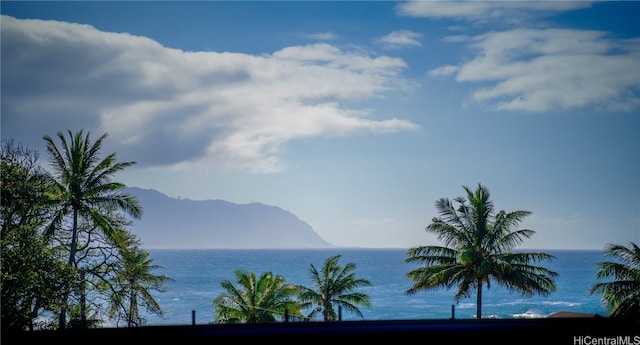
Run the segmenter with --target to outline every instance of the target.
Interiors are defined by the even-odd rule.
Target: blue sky
[[[221,199],[237,203],[259,202],[288,210],[311,225],[322,238],[339,246],[400,247],[440,243],[423,229],[436,214],[435,200],[464,196],[463,186],[487,185],[497,210],[527,210],[533,212],[520,227],[537,231],[522,248],[602,249],[608,243],[640,242],[640,25],[640,2],[478,1],[448,2],[335,1],[59,2],[1,1],[2,75],[1,138],[12,138],[45,155],[43,136],[83,129],[95,137],[108,132],[103,153],[117,152],[119,161],[136,161],[136,165],[116,177],[129,186],[155,189],[170,196],[197,200]]]

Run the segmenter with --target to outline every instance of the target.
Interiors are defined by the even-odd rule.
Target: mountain
[[[222,200],[208,200],[200,201],[172,198],[155,190],[132,187],[127,187],[125,191],[137,198],[143,208],[142,218],[131,225],[131,231],[140,239],[142,247],[147,248],[204,249],[208,248],[233,249],[275,249],[298,248],[329,248],[333,246],[318,235],[311,226],[291,213],[278,207],[257,203],[237,204]]]

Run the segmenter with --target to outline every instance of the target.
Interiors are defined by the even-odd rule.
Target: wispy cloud
[[[469,41],[470,37],[465,35],[454,35],[452,36],[448,36],[442,39],[442,41],[447,42],[454,42],[452,43],[464,42]]]
[[[338,38],[338,37],[339,36],[332,32],[322,32],[318,33],[308,34],[307,37],[308,37],[315,40],[325,41],[334,40]]]
[[[638,70],[640,58],[640,38],[621,39],[608,36],[607,32],[553,28],[539,21],[542,16],[590,7],[593,2],[585,1],[410,1],[401,3],[396,7],[397,15],[434,19],[451,19],[478,24],[503,24],[506,28],[475,36],[461,35],[445,37],[443,42],[469,44],[476,56],[458,65],[449,64],[430,70],[427,76],[444,76],[454,74],[459,82],[482,82],[485,86],[472,92],[473,100],[499,110],[520,110],[537,112],[574,109],[590,107],[607,111],[631,111],[640,108],[640,100],[634,93],[640,87],[637,75],[629,72]],[[512,28],[515,23],[520,28]]]
[[[108,132],[114,150],[134,159],[142,166],[172,167],[179,169],[244,169],[257,172],[277,172],[287,167],[282,158],[290,141],[302,138],[361,133],[388,133],[417,129],[417,124],[388,115],[382,118],[365,110],[348,108],[347,103],[383,96],[385,92],[409,86],[398,74],[407,66],[401,59],[384,56],[371,56],[359,51],[346,51],[327,44],[288,47],[270,54],[258,56],[223,52],[188,52],[164,47],[153,40],[124,33],[101,32],[90,26],[51,21],[21,20],[2,16],[3,118],[43,135],[80,126],[98,133]]]
[[[430,18],[438,19],[441,18],[454,19],[479,23],[491,23],[495,24],[498,19],[504,23],[517,23],[542,14],[551,14],[564,11],[590,7],[592,2],[588,1],[477,1],[473,0],[465,1],[431,1],[414,0],[400,3],[396,8],[397,14],[403,16]]]
[[[422,38],[422,34],[413,31],[407,30],[398,30],[390,33],[377,39],[377,42],[383,45],[385,48],[390,49],[399,48],[409,46],[421,46],[419,39]]]
[[[628,111],[639,109],[640,99],[632,92],[640,87],[640,82],[636,72],[640,66],[640,38],[618,39],[610,37],[605,32],[567,29],[516,29],[500,32],[493,32],[474,37],[472,46],[479,54],[461,66],[455,78],[461,82],[483,82],[491,85],[474,91],[473,99],[480,102],[486,102],[499,110],[521,110],[538,112],[551,110],[590,107],[598,107],[608,111]],[[453,71],[448,65],[431,71],[435,75],[442,75]]]
[[[428,76],[445,76],[453,74],[459,71],[459,66],[448,65],[446,66],[442,66],[438,68],[432,70],[428,72]]]

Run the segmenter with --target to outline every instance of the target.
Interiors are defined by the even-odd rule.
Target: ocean
[[[155,275],[167,275],[174,280],[167,283],[165,292],[151,291],[163,312],[163,316],[145,313],[146,325],[177,325],[208,324],[214,320],[213,299],[224,291],[219,284],[224,280],[235,282],[234,270],[242,269],[259,274],[267,270],[285,277],[286,282],[311,286],[309,269],[311,264],[319,268],[329,256],[341,254],[340,264],[356,263],[355,275],[372,281],[372,286],[357,289],[370,296],[371,308],[360,307],[363,317],[343,312],[341,320],[399,320],[465,318],[476,318],[475,294],[456,303],[453,296],[454,290],[439,289],[420,292],[409,296],[404,293],[413,283],[406,278],[407,272],[415,266],[402,262],[406,257],[406,249],[340,249],[250,250],[188,250],[148,249],[153,263],[162,267],[152,271]],[[560,311],[567,311],[608,315],[600,303],[600,295],[588,295],[586,291],[595,281],[596,263],[606,260],[602,251],[590,250],[537,250],[556,256],[555,260],[541,263],[546,267],[560,274],[556,279],[557,289],[548,296],[524,297],[518,293],[509,291],[494,283],[489,290],[483,289],[483,318],[528,318],[545,317]]]

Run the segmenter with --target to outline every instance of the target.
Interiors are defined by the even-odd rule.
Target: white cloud
[[[564,29],[517,29],[500,32],[493,32],[476,37],[472,45],[479,53],[475,58],[462,65],[457,75],[457,80],[463,82],[484,82],[490,85],[474,92],[473,97],[475,101],[491,103],[497,110],[521,110],[539,112],[560,109],[568,109],[590,107],[597,107],[608,110],[619,110],[630,111],[638,108],[640,101],[633,92],[640,88],[640,81],[635,73],[640,67],[640,39],[618,40],[608,37],[605,32]],[[436,73],[450,70],[446,66],[432,72]]]
[[[310,34],[307,36],[313,39],[318,40],[324,41],[337,39],[336,38],[338,37],[335,33],[331,32],[323,32],[319,33]]]
[[[477,1],[473,0],[469,1],[431,1],[414,0],[400,3],[396,8],[396,12],[402,16],[433,18],[442,18],[457,19],[467,21],[491,23],[495,24],[497,19],[504,23],[515,23],[520,22],[531,16],[542,14],[551,14],[564,11],[583,8],[592,6],[590,1],[555,1],[551,0],[543,1]]]
[[[443,66],[429,71],[428,74],[430,76],[443,76],[450,75],[455,73],[459,70],[459,66],[448,65],[447,66]]]
[[[2,16],[3,122],[39,133],[37,137],[80,125],[97,134],[108,131],[112,150],[123,154],[123,160],[136,160],[140,166],[162,166],[183,169],[245,169],[257,172],[274,172],[287,168],[281,157],[289,142],[300,138],[358,133],[386,133],[416,129],[417,125],[405,120],[390,118],[377,119],[365,110],[347,108],[348,103],[383,96],[385,92],[409,86],[398,75],[407,65],[400,59],[383,56],[370,56],[362,52],[342,50],[327,44],[288,47],[269,55],[258,56],[224,52],[188,52],[167,48],[149,39],[126,34],[101,32],[90,26],[51,21],[23,20]]]
[[[468,36],[464,35],[455,35],[453,36],[449,36],[445,37],[442,41],[447,42],[454,42],[452,43],[461,42],[465,42],[469,40],[470,39]]]
[[[379,38],[377,41],[384,46],[389,49],[398,48],[408,46],[421,46],[419,39],[422,38],[422,34],[413,31],[407,30],[397,30]]]

